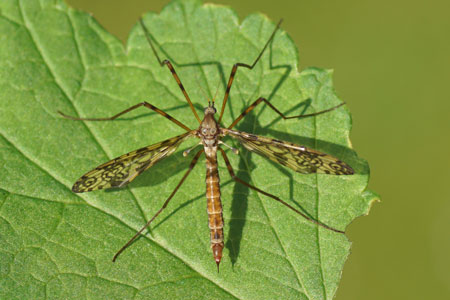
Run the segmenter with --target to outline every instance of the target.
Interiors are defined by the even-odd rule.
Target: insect
[[[208,100],[208,105],[204,110],[204,118],[200,119],[185,89],[172,64],[169,60],[161,60],[151,39],[150,35],[141,18],[140,23],[150,47],[161,67],[167,66],[176,81],[199,124],[198,129],[191,129],[162,110],[147,102],[139,103],[111,117],[105,118],[80,118],[68,116],[58,111],[63,117],[74,120],[97,121],[113,120],[124,114],[142,106],[154,111],[184,129],[185,133],[158,143],[127,153],[101,165],[85,174],[75,182],[72,188],[73,192],[78,193],[116,187],[122,187],[128,184],[143,172],[170,155],[186,140],[192,138],[198,138],[203,148],[195,154],[186,172],[178,184],[155,215],[114,255],[113,262],[140,235],[167,206],[196,164],[203,152],[206,157],[206,187],[207,209],[210,233],[210,243],[218,271],[224,245],[223,220],[218,168],[217,153],[220,152],[230,175],[235,181],[279,202],[314,224],[339,233],[345,233],[313,219],[290,205],[278,197],[260,189],[236,177],[226,153],[220,146],[230,147],[237,155],[238,150],[226,145],[222,140],[226,135],[238,140],[246,149],[301,173],[321,173],[339,175],[350,175],[355,172],[349,165],[330,155],[292,143],[256,135],[233,129],[237,123],[241,120],[259,104],[264,103],[284,119],[302,118],[316,116],[336,109],[344,104],[310,114],[286,117],[265,98],[260,97],[241,113],[227,128],[220,125],[235,75],[239,67],[253,69],[274,37],[281,24],[281,19],[252,65],[239,62],[233,65],[224,96],[218,120],[215,119],[216,110],[215,105],[215,99]],[[183,152],[184,157],[188,155],[192,148]]]

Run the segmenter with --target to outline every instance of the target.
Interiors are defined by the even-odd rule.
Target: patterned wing
[[[182,142],[193,135],[193,132],[191,131],[155,144],[128,153],[114,159],[99,166],[87,173],[77,180],[73,186],[71,191],[78,193],[85,192],[114,187],[123,187],[144,171],[174,152]]]
[[[235,130],[223,129],[225,135],[229,135],[239,140],[243,145],[247,149],[292,169],[297,172],[302,173],[319,173],[339,175],[350,175],[355,173],[350,166],[336,158],[327,154],[321,152],[288,142],[255,135]]]

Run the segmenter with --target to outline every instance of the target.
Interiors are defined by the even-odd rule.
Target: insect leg
[[[242,180],[236,176],[225,152],[223,149],[219,148],[221,152],[227,168],[229,172],[232,179],[256,191],[277,201],[284,205],[295,212],[303,217],[307,220],[315,224],[332,231],[339,233],[345,234],[345,232],[334,228],[320,222],[311,218],[290,205],[276,196],[266,192]]]
[[[138,21],[140,21],[141,26],[144,30],[145,36],[152,50],[158,61],[161,66],[167,65],[167,66],[171,72],[188,103],[191,109],[199,123],[201,123],[201,121],[196,111],[195,110],[193,105],[183,85],[170,61],[166,59],[165,60],[161,60],[157,53],[152,41],[150,37],[150,34],[143,22],[142,18]]]
[[[140,235],[152,222],[167,206],[170,201],[178,190],[196,164],[200,156],[203,152],[205,150],[201,149],[195,156],[191,162],[187,171],[178,184],[164,203],[163,205],[149,221],[130,239],[114,256],[112,261],[115,262],[115,261],[120,254],[131,244],[132,244],[134,240],[140,236]]]
[[[232,129],[237,123],[251,111],[259,104],[263,102],[266,104],[273,110],[277,113],[284,119],[303,118],[307,117],[316,116],[336,109],[345,104],[345,102],[339,104],[339,105],[332,107],[328,109],[313,113],[287,117],[283,114],[266,99],[262,97],[260,97],[239,115],[228,128],[228,129]]]
[[[192,130],[165,112],[158,108],[147,102],[141,102],[111,117],[101,118],[82,118],[74,117],[66,115],[60,111],[57,112],[65,118],[73,120],[94,121],[108,121],[113,120],[124,114],[142,106],[143,106],[152,110],[158,113],[176,124],[184,129],[188,131]]]
[[[253,63],[254,64],[250,65],[243,63],[237,62],[239,63],[234,64],[228,82],[223,101],[219,119],[218,118],[218,123],[220,123],[223,115],[224,111],[229,95],[232,83],[233,83],[234,78],[237,71],[238,67],[243,67],[247,68],[251,70],[256,64],[260,59],[269,44],[273,39],[277,30],[278,30],[282,22],[281,18],[276,27],[268,40],[260,53]]]

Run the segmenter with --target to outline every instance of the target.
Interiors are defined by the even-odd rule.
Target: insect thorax
[[[214,107],[208,106],[210,107],[205,108],[205,114],[203,119],[197,131],[197,135],[202,141],[202,143],[205,147],[205,151],[208,152],[207,148],[213,147],[216,148],[219,140],[220,127],[216,120],[215,121],[214,115],[216,111]]]

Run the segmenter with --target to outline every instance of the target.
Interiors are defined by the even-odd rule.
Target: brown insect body
[[[224,247],[224,236],[223,231],[224,223],[223,219],[220,189],[220,179],[218,171],[217,152],[220,133],[220,126],[214,118],[214,115],[216,111],[213,106],[208,106],[205,110],[205,115],[196,134],[202,141],[206,158],[206,193],[207,203],[208,223],[210,231],[210,241],[215,261],[216,261],[218,268],[222,257],[222,251]]]

